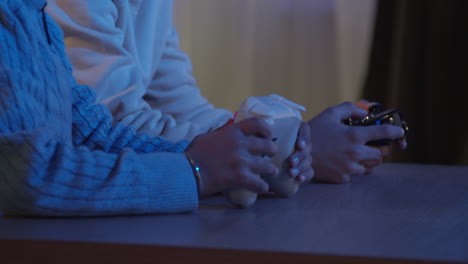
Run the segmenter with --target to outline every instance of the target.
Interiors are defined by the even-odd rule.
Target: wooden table
[[[200,210],[192,214],[60,219],[36,219],[0,217],[0,260],[4,263],[36,263],[40,260],[56,263],[99,263],[166,263],[170,260],[175,263],[279,263],[389,263],[468,262],[468,167],[407,164],[383,164],[374,174],[354,177],[352,184],[337,185],[325,184],[304,184],[295,197],[288,199],[262,196],[252,208],[245,210],[231,208],[222,196],[201,200]]]

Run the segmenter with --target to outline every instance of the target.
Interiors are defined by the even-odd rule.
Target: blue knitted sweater
[[[0,212],[13,215],[75,216],[164,213],[191,211],[198,206],[196,182],[190,166],[183,153],[188,143],[184,141],[173,143],[161,138],[151,138],[144,134],[137,134],[131,129],[119,124],[112,126],[112,117],[103,106],[94,104],[94,95],[90,87],[77,85],[71,74],[71,67],[65,55],[62,33],[53,20],[43,12],[47,0],[0,0]]]

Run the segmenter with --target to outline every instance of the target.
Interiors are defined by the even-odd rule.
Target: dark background
[[[399,108],[404,114],[411,131],[408,137],[408,149],[401,151],[396,149],[388,161],[442,164],[468,164],[468,40],[468,1],[464,0],[379,0],[375,30],[367,77],[365,84],[363,98],[373,101],[381,102],[386,108]]]

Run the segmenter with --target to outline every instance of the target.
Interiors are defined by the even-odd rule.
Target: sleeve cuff
[[[198,198],[196,178],[193,174],[192,168],[189,162],[183,153],[165,153],[154,153],[144,154],[139,157],[140,162],[144,167],[146,174],[146,179],[149,192],[149,213],[160,212],[160,213],[183,212],[187,212],[194,211],[198,206]]]

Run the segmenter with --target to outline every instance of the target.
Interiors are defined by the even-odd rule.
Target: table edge
[[[404,259],[399,259],[379,257],[345,256],[284,252],[256,251],[212,248],[202,248],[171,246],[107,243],[33,240],[7,239],[0,239],[1,259],[7,263],[14,263],[18,264],[39,262],[50,263],[86,263],[92,261],[92,263],[111,263],[115,264],[124,263],[136,263],[140,264],[152,263],[156,260],[161,263],[169,263],[184,264],[191,262],[210,264],[212,263],[237,264],[244,262],[276,264],[274,263],[327,263],[334,264],[349,263],[372,264],[376,263],[383,264],[416,263],[414,264],[461,263],[463,262],[456,262]]]

